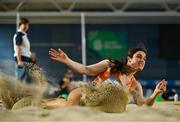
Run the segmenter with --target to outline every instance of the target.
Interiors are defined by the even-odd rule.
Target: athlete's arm
[[[91,65],[86,66],[74,61],[68,57],[66,53],[61,50],[56,51],[55,49],[50,49],[49,53],[51,57],[50,57],[52,60],[56,60],[57,61],[65,64],[70,68],[79,73],[93,76],[96,76],[104,71],[109,67],[110,61],[108,60],[104,60],[98,63]]]

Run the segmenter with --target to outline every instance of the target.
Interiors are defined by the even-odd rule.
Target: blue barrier
[[[150,87],[155,87],[157,83],[161,81],[162,80],[139,80],[139,82],[143,85],[141,86]],[[180,88],[180,80],[167,80],[167,87]]]

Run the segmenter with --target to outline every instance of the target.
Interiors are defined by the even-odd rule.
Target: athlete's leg
[[[72,91],[70,93],[67,100],[66,100],[62,98],[54,99],[56,100],[44,101],[42,104],[42,106],[46,108],[51,108],[62,107],[70,105],[79,105],[80,99],[82,95],[81,89],[80,88],[76,88],[78,89],[75,89]]]

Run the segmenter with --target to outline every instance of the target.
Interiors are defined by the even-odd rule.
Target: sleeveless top
[[[121,76],[121,74],[119,73],[115,73],[111,74],[110,72],[111,71],[107,69],[107,70],[102,73],[96,77],[96,79],[92,81],[95,85],[96,84],[101,82],[105,82],[110,83],[114,86],[120,89],[122,88],[122,85],[119,81],[119,80]],[[134,87],[135,83],[136,80],[134,76],[133,76],[127,85],[128,88],[131,89]]]

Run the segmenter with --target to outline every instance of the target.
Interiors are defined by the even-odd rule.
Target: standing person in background
[[[16,75],[18,80],[19,80],[23,81],[27,83],[30,82],[30,79],[27,73],[26,74],[25,66],[25,62],[28,63],[35,63],[36,57],[35,53],[32,53],[30,49],[30,42],[27,36],[27,35],[26,31],[27,32],[29,28],[29,20],[26,18],[21,18],[19,23],[19,27],[13,38],[14,52],[14,57],[17,64]]]

